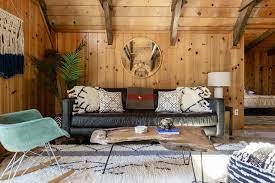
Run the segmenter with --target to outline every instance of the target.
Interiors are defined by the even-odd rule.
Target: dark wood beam
[[[172,9],[172,17],[170,31],[170,43],[171,45],[175,45],[177,39],[178,25],[179,20],[181,12],[183,5],[183,1],[186,2],[183,0],[172,0],[171,11]]]
[[[267,51],[267,55],[270,56],[271,56],[275,55],[275,47],[273,48],[272,48]]]
[[[40,6],[44,16],[46,22],[50,31],[52,30],[52,26],[49,19],[47,15],[47,4],[46,6],[45,0],[38,0]]]
[[[239,9],[240,12],[246,8],[254,2],[256,0],[244,0],[242,3],[240,8]]]
[[[177,0],[172,0],[171,8],[171,12],[173,12],[175,9],[175,5],[176,7]]]
[[[250,4],[239,13],[239,16],[235,24],[233,31],[233,46],[237,46],[241,38],[242,37],[250,15],[253,9],[261,0],[253,0],[253,2],[249,3]],[[247,0],[243,0],[242,3],[241,8],[242,6],[242,5],[247,3]]]
[[[44,25],[45,23],[46,30],[50,40],[52,47],[54,48],[56,47],[54,35],[55,33],[52,28],[53,28],[51,23],[50,25],[49,17],[48,19],[47,12],[47,8],[46,4],[44,0],[32,0],[32,4],[33,3],[38,6],[41,16],[43,20]]]
[[[111,0],[100,0],[101,5],[103,9],[105,18],[105,25],[107,37],[108,45],[112,45],[113,41],[112,26],[112,4]]]
[[[274,29],[270,29],[266,31],[260,35],[260,36],[253,40],[249,43],[247,45],[245,48],[245,52],[247,52],[255,47],[267,38],[271,36],[271,35],[275,33],[275,30]]]

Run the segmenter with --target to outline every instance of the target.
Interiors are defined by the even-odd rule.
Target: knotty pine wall
[[[41,85],[37,76],[35,68],[30,60],[31,56],[42,57],[46,48],[52,48],[49,35],[46,30],[47,30],[38,5],[32,0],[0,0],[0,8],[1,8],[19,17],[24,20],[24,32],[25,56],[24,75],[17,75],[9,79],[4,79],[0,77],[0,114],[5,113],[23,110],[23,109],[36,108],[41,111],[45,115],[49,115],[54,114],[54,99]]]
[[[275,56],[268,56],[266,50],[254,49],[249,52],[245,54],[245,87],[247,90],[251,90],[256,92],[257,94],[264,95],[275,95],[275,80],[274,82],[275,76]]]
[[[232,48],[232,35],[229,33],[207,33],[179,32],[178,41],[176,46],[170,46],[170,41],[169,32],[158,32],[114,32],[114,38],[113,45],[107,46],[106,34],[102,32],[70,33],[57,33],[57,48],[59,52],[71,51],[75,49],[77,45],[82,39],[86,40],[88,44],[86,48],[83,52],[83,61],[85,65],[85,73],[83,78],[79,84],[106,87],[127,87],[131,86],[161,88],[175,88],[179,86],[188,86],[207,85],[207,73],[213,71],[228,71],[232,72],[232,86],[225,90],[226,104],[232,106],[236,109],[239,109],[239,116],[234,116],[234,128],[241,128],[243,125],[243,99],[244,77],[244,62],[243,39],[238,48]],[[121,53],[123,46],[128,40],[138,36],[148,37],[158,44],[162,52],[162,64],[158,72],[154,75],[145,79],[140,79],[130,76],[123,68],[121,62]]]

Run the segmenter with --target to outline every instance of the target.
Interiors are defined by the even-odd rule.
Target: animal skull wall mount
[[[148,38],[144,37],[137,37],[135,38],[130,40],[124,45],[122,53],[122,63],[124,67],[125,70],[132,75],[139,78],[145,78],[155,74],[160,67],[161,65],[161,51],[159,47],[155,42]]]

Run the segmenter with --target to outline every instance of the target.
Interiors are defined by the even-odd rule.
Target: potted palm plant
[[[43,59],[39,59],[35,57],[32,57],[33,64],[36,66],[38,72],[37,72],[39,80],[48,90],[51,93],[58,98],[59,103],[61,104],[63,97],[64,99],[67,95],[66,91],[74,87],[83,75],[84,69],[83,65],[81,61],[81,51],[86,45],[86,41],[82,41],[75,50],[71,52],[63,53],[59,53],[54,50],[46,50],[45,55]]]

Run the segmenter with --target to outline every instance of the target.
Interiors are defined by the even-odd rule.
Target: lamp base
[[[217,98],[223,98],[223,88],[221,87],[217,87],[215,88],[214,89],[214,97]]]

